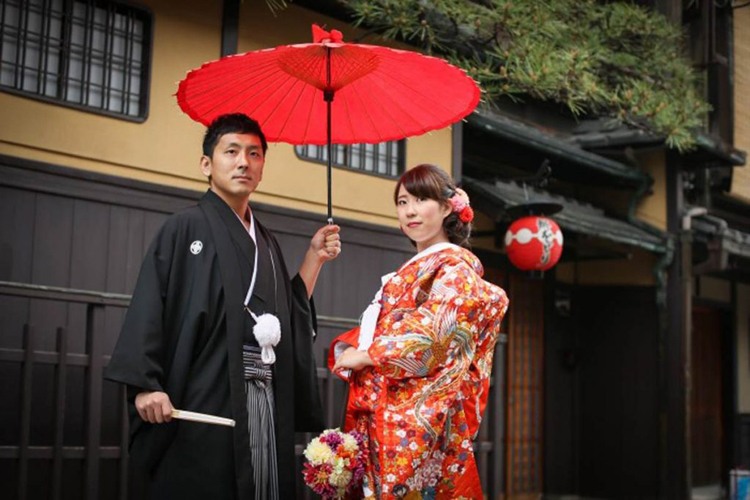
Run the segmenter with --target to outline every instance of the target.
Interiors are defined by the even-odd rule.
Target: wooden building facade
[[[398,231],[391,197],[397,175],[417,163],[438,163],[462,180],[478,213],[474,246],[490,280],[506,288],[512,302],[496,352],[492,394],[476,446],[486,497],[687,498],[692,485],[726,484],[728,469],[750,465],[750,282],[748,270],[750,185],[741,150],[750,149],[750,105],[738,98],[750,91],[750,9],[731,9],[708,2],[641,2],[690,27],[704,44],[695,54],[724,54],[695,63],[706,72],[715,112],[707,121],[706,140],[696,153],[680,156],[665,149],[659,137],[636,141],[582,126],[552,107],[535,102],[477,111],[462,124],[390,146],[398,157],[395,169],[364,161],[334,168],[334,213],[342,229],[344,253],[323,271],[314,294],[320,319],[319,372],[330,426],[339,424],[343,386],[322,367],[328,340],[355,323],[383,275],[400,265],[414,250]],[[141,485],[127,465],[122,391],[99,376],[113,347],[146,246],[168,215],[195,202],[207,186],[198,169],[203,128],[179,112],[173,94],[187,71],[221,55],[308,40],[312,22],[341,30],[348,41],[364,34],[339,16],[340,10],[299,0],[274,16],[264,2],[148,0],[136,2],[80,0],[0,0],[1,53],[0,82],[0,373],[0,399],[11,403],[0,407],[0,480],[12,498],[139,498]],[[296,267],[325,212],[325,172],[318,149],[271,144],[263,182],[252,200],[259,216],[279,237],[291,269]],[[560,202],[566,249],[561,263],[541,279],[516,271],[505,258],[502,238],[509,221],[505,210],[529,194]],[[544,190],[522,185],[548,159],[553,172]],[[348,158],[376,158],[373,146],[346,152]],[[716,37],[716,28],[732,27],[731,37]],[[299,435],[297,451],[311,436]],[[299,498],[311,496],[300,484]]]

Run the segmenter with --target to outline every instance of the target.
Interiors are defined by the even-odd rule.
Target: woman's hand
[[[350,369],[355,371],[359,371],[363,368],[374,365],[369,355],[366,351],[359,351],[353,347],[349,347],[339,356],[333,368],[334,373],[345,369]]]

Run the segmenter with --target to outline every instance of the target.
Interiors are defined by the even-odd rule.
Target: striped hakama
[[[279,500],[279,494],[276,447],[274,413],[273,380],[271,366],[263,364],[261,360],[261,349],[255,346],[243,345],[243,359],[247,402],[249,442],[251,454],[251,461],[253,468],[256,500]]]

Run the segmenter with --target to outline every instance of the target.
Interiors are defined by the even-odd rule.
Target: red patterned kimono
[[[368,351],[375,365],[351,374],[345,429],[356,428],[368,436],[369,456],[363,494],[364,498],[454,499],[458,498],[481,499],[483,495],[472,448],[472,441],[478,430],[488,395],[493,353],[501,321],[508,306],[507,296],[502,289],[481,279],[483,269],[478,259],[469,251],[452,244],[440,244],[439,250],[427,249],[405,264],[383,286],[380,312]],[[339,341],[361,348],[359,327],[342,335],[334,341],[331,351]]]

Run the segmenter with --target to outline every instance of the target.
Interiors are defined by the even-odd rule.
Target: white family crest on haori
[[[192,242],[190,246],[190,250],[193,255],[197,255],[201,252],[203,247],[203,243],[199,240],[196,240]]]

